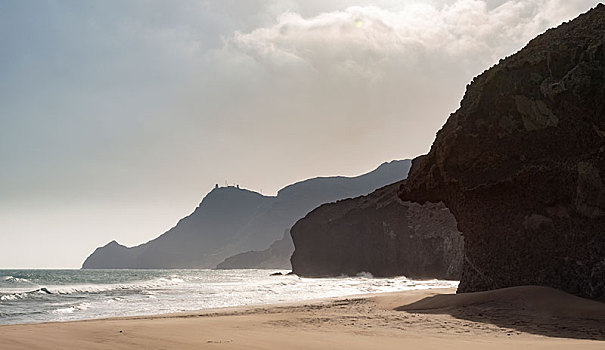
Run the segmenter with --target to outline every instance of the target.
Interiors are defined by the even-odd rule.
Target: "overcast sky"
[[[570,0],[480,1],[470,0],[431,1],[267,0],[169,1],[52,1],[0,1],[0,268],[77,268],[94,249],[114,239],[131,246],[156,237],[192,211],[215,183],[229,183],[273,195],[279,189],[298,180],[323,175],[357,175],[371,170],[384,161],[414,157],[428,151],[438,129],[458,106],[467,84],[476,75],[524,46],[534,36],[595,6],[598,1]]]

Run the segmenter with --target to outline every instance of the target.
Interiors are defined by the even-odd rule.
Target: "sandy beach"
[[[455,295],[454,289],[438,289],[330,299],[317,301],[154,316],[53,323],[0,326],[0,349],[211,349],[399,349],[403,348],[426,349],[525,349],[603,349],[605,345],[605,303],[580,298],[544,287],[517,287],[493,291]]]

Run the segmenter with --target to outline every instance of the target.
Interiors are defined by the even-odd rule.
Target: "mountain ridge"
[[[157,237],[145,243],[131,247],[122,246],[115,240],[102,247],[97,248],[83,263],[82,269],[96,268],[212,268],[228,257],[248,251],[262,250],[283,236],[284,230],[289,229],[298,219],[317,206],[321,204],[368,193],[379,187],[405,178],[410,166],[410,160],[395,160],[383,163],[371,172],[352,177],[338,176],[306,179],[284,187],[274,196],[266,196],[253,191],[233,186],[216,187],[206,195],[192,213],[179,220],[175,226]]]

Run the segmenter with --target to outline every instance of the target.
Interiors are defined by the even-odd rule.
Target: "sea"
[[[404,277],[388,278],[375,278],[365,272],[355,277],[317,278],[302,278],[295,275],[284,275],[290,271],[249,269],[243,270],[189,270],[0,270],[0,324],[16,324],[50,322],[142,315],[149,315],[240,306],[258,305],[385,292],[456,287],[458,281],[432,280],[412,280]],[[270,276],[276,272],[284,274],[279,276]]]

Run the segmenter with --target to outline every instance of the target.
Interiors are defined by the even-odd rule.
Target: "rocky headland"
[[[401,201],[397,196],[397,190],[402,182],[397,182],[377,190],[369,195],[322,205],[297,222],[291,230],[295,250],[291,259],[293,272],[302,276],[317,277],[347,275],[355,275],[366,271],[377,277],[404,275],[410,278],[425,278],[458,279],[461,273],[463,240],[456,228],[456,222],[453,216],[443,204],[419,204]]]
[[[597,298],[605,293],[605,6],[601,4],[589,12],[537,37],[521,50],[475,78],[468,87],[459,109],[451,115],[437,136],[429,153],[414,160],[410,173],[398,192],[401,199],[419,202],[444,202],[457,219],[459,229],[464,235],[464,265],[459,292],[473,292],[522,285],[540,285],[552,287],[585,297]]]

